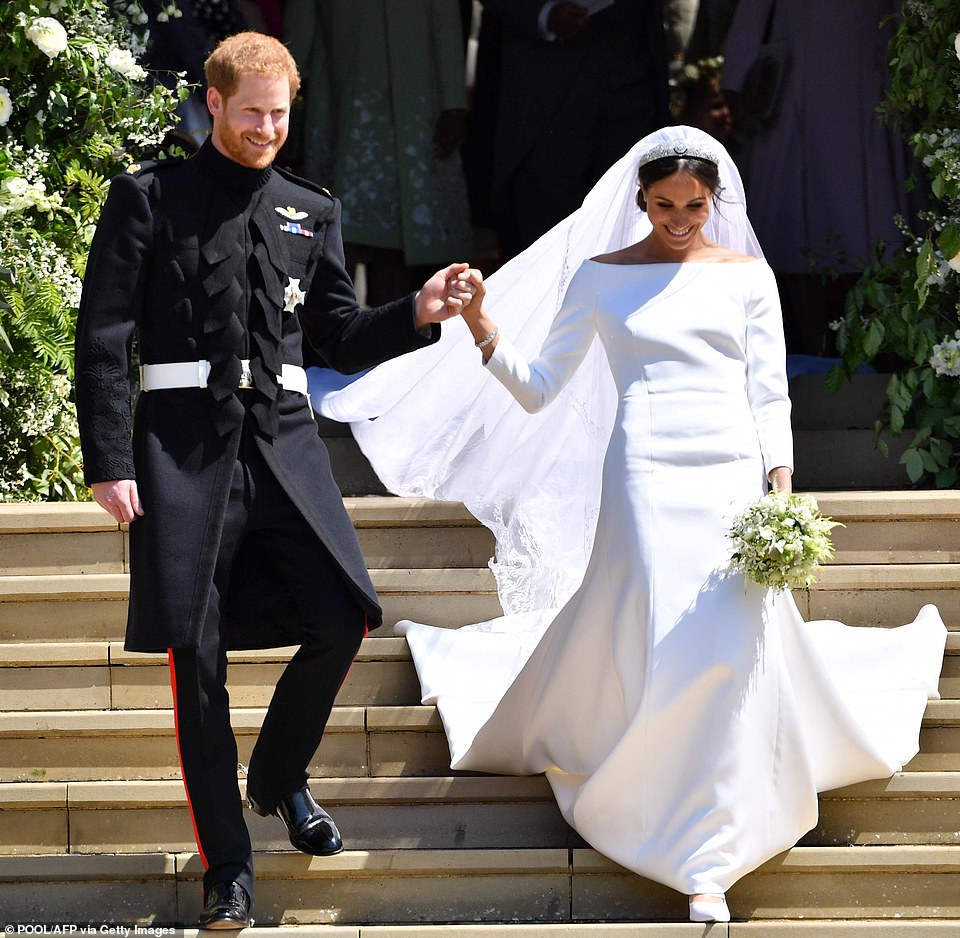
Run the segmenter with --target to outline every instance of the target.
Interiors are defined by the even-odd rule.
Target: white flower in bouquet
[[[959,253],[948,260],[947,263],[951,269],[955,271],[960,272],[960,253]]]
[[[954,42],[954,46],[956,54],[958,59],[960,59],[960,33],[959,31],[955,38]]]
[[[954,377],[960,376],[960,330],[956,330],[954,338],[950,339],[946,338],[941,342],[934,345],[929,363],[935,372],[940,375]]]
[[[0,126],[6,126],[12,114],[13,107],[11,97],[8,89],[4,86],[0,85]]]
[[[735,518],[728,535],[734,544],[729,568],[762,586],[773,589],[789,589],[808,588],[814,581],[817,566],[834,556],[829,532],[839,524],[821,514],[815,500],[811,496],[783,493],[773,489]]]
[[[31,22],[26,31],[27,36],[48,58],[53,59],[67,48],[67,32],[59,21],[51,17],[39,17]]]
[[[106,57],[105,62],[108,67],[119,74],[131,80],[143,80],[146,76],[146,72],[136,61],[133,55],[128,49],[112,48]]]

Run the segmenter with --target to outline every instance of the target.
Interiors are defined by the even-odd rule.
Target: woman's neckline
[[[601,266],[630,268],[668,266],[700,265],[721,266],[740,266],[760,262],[762,258],[751,257],[741,260],[700,260],[666,261],[634,262],[624,263],[600,261],[593,258],[587,258],[589,262],[597,264]]]

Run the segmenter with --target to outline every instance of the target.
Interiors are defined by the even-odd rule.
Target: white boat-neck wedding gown
[[[437,704],[448,737],[453,768],[512,774],[546,773],[565,819],[597,850],[633,871],[686,893],[718,893],[797,840],[817,822],[817,791],[892,774],[915,754],[926,699],[936,697],[946,632],[935,606],[925,606],[913,623],[897,628],[851,628],[835,622],[803,622],[789,593],[774,594],[726,572],[731,549],[726,535],[734,515],[762,493],[767,470],[793,462],[780,313],[774,278],[766,262],[760,261],[615,266],[587,260],[575,275],[538,359],[529,364],[502,337],[487,367],[529,411],[546,405],[574,371],[597,334],[602,342],[618,392],[619,408],[604,462],[601,503],[592,554],[580,588],[560,610],[520,614],[454,630],[402,622],[422,684],[424,702]]]

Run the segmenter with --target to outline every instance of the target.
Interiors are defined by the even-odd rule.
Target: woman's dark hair
[[[718,207],[722,189],[717,165],[709,160],[698,157],[686,156],[669,156],[646,163],[638,169],[638,180],[641,186],[645,188],[680,171],[688,172],[706,186],[712,195],[715,207]],[[637,203],[644,212],[646,207],[642,189],[637,191]]]

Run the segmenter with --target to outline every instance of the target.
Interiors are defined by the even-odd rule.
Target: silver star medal
[[[295,313],[297,305],[302,305],[306,295],[300,288],[300,278],[288,278],[288,282],[284,290],[284,311],[288,313]]]

